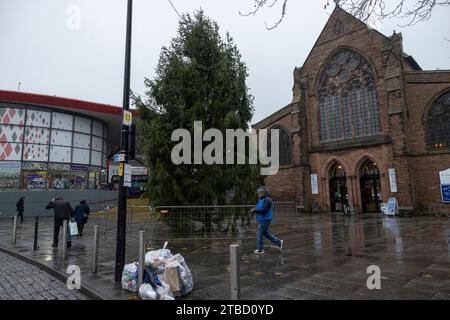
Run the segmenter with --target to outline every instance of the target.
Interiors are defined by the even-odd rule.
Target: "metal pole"
[[[138,283],[139,287],[142,285],[144,276],[145,262],[145,230],[141,230],[140,232],[139,230],[139,249],[138,266],[139,270],[138,271]]]
[[[14,216],[13,221],[13,226],[12,241],[12,245],[15,245],[16,244],[17,230],[17,216]]]
[[[35,218],[34,238],[34,242],[33,249],[35,251],[39,250],[38,243],[38,231],[39,219],[39,215],[36,215]]]
[[[122,274],[125,263],[126,233],[126,211],[127,201],[126,199],[127,189],[124,185],[124,167],[127,162],[128,148],[128,127],[122,124],[121,139],[121,153],[125,154],[125,159],[120,164],[122,169],[120,173],[120,181],[118,205],[116,252],[115,271],[115,281],[117,282],[121,281]],[[129,110],[130,88],[130,76],[131,54],[132,19],[132,10],[133,4],[132,0],[128,0],[127,11],[126,43],[125,54],[124,77],[123,100],[123,110],[125,111]]]
[[[235,244],[231,244],[233,245],[230,245],[230,256],[231,278],[231,300],[239,300],[240,298],[240,268],[239,249],[239,245]]]
[[[92,265],[92,273],[97,273],[98,269],[98,255],[99,251],[98,247],[99,243],[99,227],[98,225],[94,225],[94,241],[93,246]]]
[[[63,260],[66,259],[67,245],[67,227],[68,223],[67,220],[63,220],[63,231],[62,248],[62,256]]]

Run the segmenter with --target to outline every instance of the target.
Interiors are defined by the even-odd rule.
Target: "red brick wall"
[[[296,201],[298,205],[305,205],[309,210],[312,202],[318,202],[322,211],[330,211],[329,170],[332,163],[337,162],[343,166],[346,172],[349,195],[356,212],[360,212],[362,208],[360,181],[360,168],[365,159],[375,161],[380,171],[383,202],[392,196],[396,197],[402,208],[413,208],[419,203],[440,202],[440,196],[437,172],[450,167],[450,153],[431,155],[425,149],[424,140],[423,115],[428,104],[440,92],[450,86],[450,72],[430,72],[414,71],[411,65],[403,58],[403,51],[401,34],[386,37],[374,30],[370,29],[341,9],[336,9],[332,15],[301,69],[294,71],[294,102],[258,124],[258,128],[269,128],[276,124],[282,126],[290,132],[293,144],[294,167],[282,168],[277,176],[266,177],[266,183],[275,201]],[[321,72],[335,51],[344,47],[357,51],[371,63],[376,79],[378,108],[381,119],[381,132],[378,138],[369,138],[359,143],[324,147],[319,138],[318,82]],[[395,168],[398,192],[391,194],[388,172],[388,168]],[[319,195],[312,195],[310,188],[310,173],[318,173]],[[344,32],[336,35],[334,27],[338,20],[343,22]]]

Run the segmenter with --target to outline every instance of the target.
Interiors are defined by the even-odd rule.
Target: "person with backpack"
[[[284,241],[279,239],[272,235],[269,231],[269,227],[273,217],[273,202],[269,196],[268,189],[264,187],[259,187],[257,193],[259,199],[256,207],[251,210],[252,213],[256,213],[256,221],[258,222],[257,239],[257,248],[252,252],[256,255],[264,254],[264,241],[263,237],[266,237],[268,239],[278,247],[280,251],[282,250]]]
[[[78,236],[82,236],[83,229],[85,224],[87,223],[90,211],[90,209],[88,205],[87,204],[86,200],[82,199],[80,202],[75,208],[74,215],[75,222],[77,223],[78,231]]]
[[[23,223],[24,217],[23,218],[24,209],[24,205],[25,197],[21,197],[17,202],[16,205],[17,213],[17,217],[20,218],[20,222]]]

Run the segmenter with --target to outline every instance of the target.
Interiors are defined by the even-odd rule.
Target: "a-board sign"
[[[387,208],[387,215],[391,215],[393,216],[398,215],[399,211],[399,209],[398,202],[396,198],[389,198]]]

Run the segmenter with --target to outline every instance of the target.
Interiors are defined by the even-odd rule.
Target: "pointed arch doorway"
[[[382,200],[381,189],[381,184],[380,173],[377,164],[371,160],[367,160],[361,167],[361,174],[360,178],[361,188],[362,206],[363,212],[371,212],[369,213],[381,212],[381,204]]]
[[[331,169],[330,174],[329,186],[330,190],[330,194],[331,212],[344,212],[345,205],[348,205],[348,193],[346,172],[340,164],[336,163]]]

